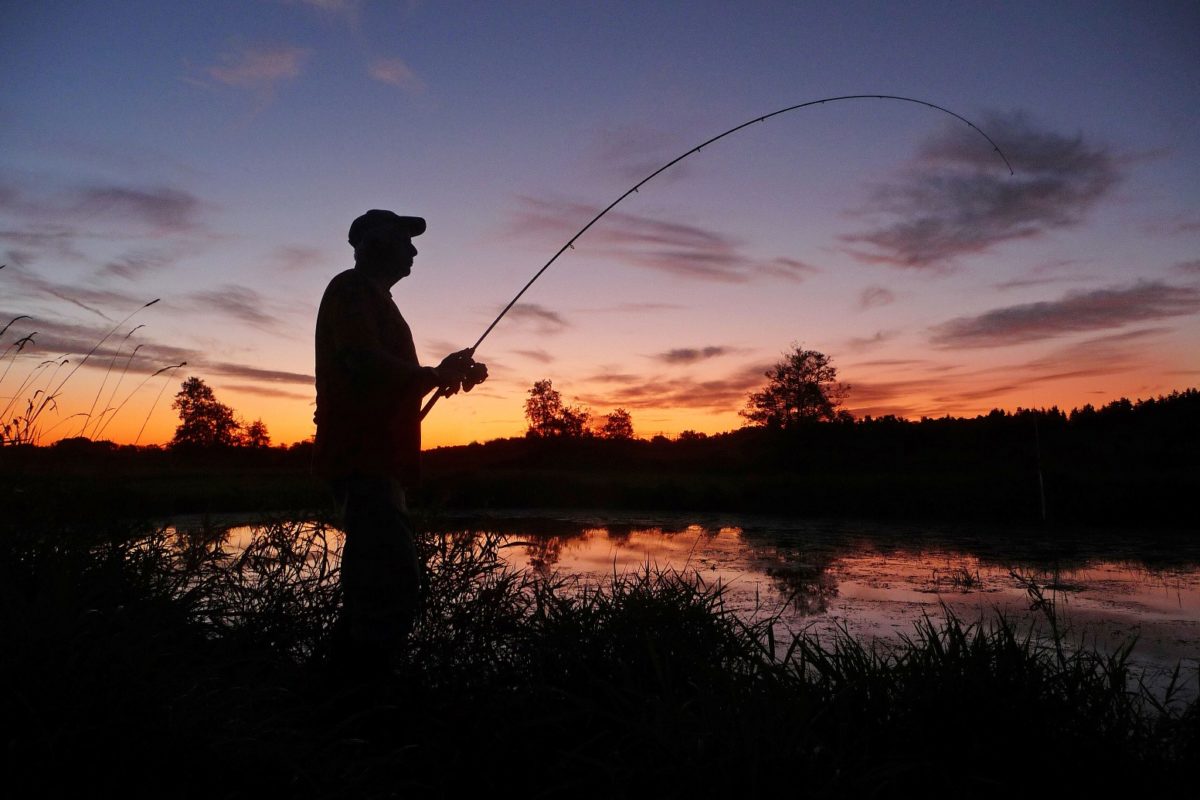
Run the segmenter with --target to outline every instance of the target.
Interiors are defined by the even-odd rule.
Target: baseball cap
[[[426,232],[426,220],[420,217],[400,216],[389,210],[372,209],[361,215],[352,222],[348,235],[348,241],[351,246],[357,247],[367,233],[376,228],[391,225],[398,227],[409,237],[414,237]]]

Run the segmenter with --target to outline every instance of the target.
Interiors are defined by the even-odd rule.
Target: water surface
[[[692,514],[639,515],[529,512],[495,517],[470,515],[440,517],[434,525],[439,530],[497,534],[506,545],[500,552],[515,567],[580,576],[585,582],[598,583],[616,575],[650,568],[695,572],[705,583],[723,586],[727,605],[749,621],[777,614],[787,629],[825,636],[837,630],[885,643],[900,641],[924,615],[940,619],[948,610],[968,622],[994,618],[997,611],[1022,624],[1046,623],[1042,613],[1031,609],[1031,587],[1053,602],[1060,621],[1068,627],[1070,641],[1111,649],[1136,636],[1135,661],[1155,671],[1182,664],[1192,693],[1196,692],[1200,658],[1200,538],[1182,534],[1076,531],[1070,533],[987,528],[839,522],[800,522],[783,518]],[[253,533],[251,525],[228,528],[228,547],[243,547]]]

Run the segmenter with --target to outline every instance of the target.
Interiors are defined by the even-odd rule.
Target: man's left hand
[[[472,361],[467,369],[466,374],[462,380],[461,387],[464,392],[468,392],[477,385],[485,381],[488,376],[488,371],[485,364],[478,362]]]

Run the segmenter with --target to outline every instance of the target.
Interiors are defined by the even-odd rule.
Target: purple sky
[[[654,168],[724,129],[785,106],[838,94],[881,93],[919,97],[965,115],[997,140],[1017,172],[1011,176],[984,140],[946,115],[908,103],[860,100],[801,110],[739,132],[663,174],[598,224],[540,280],[479,351],[494,380],[439,407],[426,423],[430,445],[520,434],[524,394],[540,378],[600,413],[628,407],[639,434],[728,430],[767,366],[794,342],[828,353],[852,387],[847,406],[858,414],[975,414],[995,406],[1073,406],[1197,385],[1200,366],[1200,11],[1196,3],[421,3],[247,0],[198,4],[151,2],[9,4],[0,68],[0,324],[25,313],[0,339],[0,351],[36,330],[33,344],[0,360],[0,397],[54,383],[41,361],[73,352],[75,362],[124,316],[153,298],[73,377],[44,425],[50,438],[94,431],[124,359],[140,343],[114,405],[159,367],[188,360],[187,368],[145,382],[103,434],[132,441],[165,381],[171,381],[141,440],[164,441],[175,423],[168,396],[188,373],[202,377],[246,419],[264,418],[278,441],[295,441],[311,433],[313,318],[324,284],[352,261],[345,230],[356,215],[375,206],[428,217],[415,270],[394,292],[427,361],[472,343],[515,292],[592,214]]]

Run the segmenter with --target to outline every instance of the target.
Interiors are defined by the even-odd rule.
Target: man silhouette
[[[393,301],[389,290],[411,271],[417,250],[411,240],[425,231],[425,219],[372,209],[352,222],[347,240],[354,248],[355,266],[334,276],[322,297],[316,324],[316,427],[314,470],[331,484],[342,514],[345,534],[342,562],[343,613],[335,633],[333,659],[339,666],[362,674],[386,672],[416,619],[422,570],[407,512],[405,490],[420,479],[420,413],[422,398],[435,389],[449,395],[487,379],[486,366],[474,362],[467,351],[452,353],[436,367],[420,365],[409,327]]]

